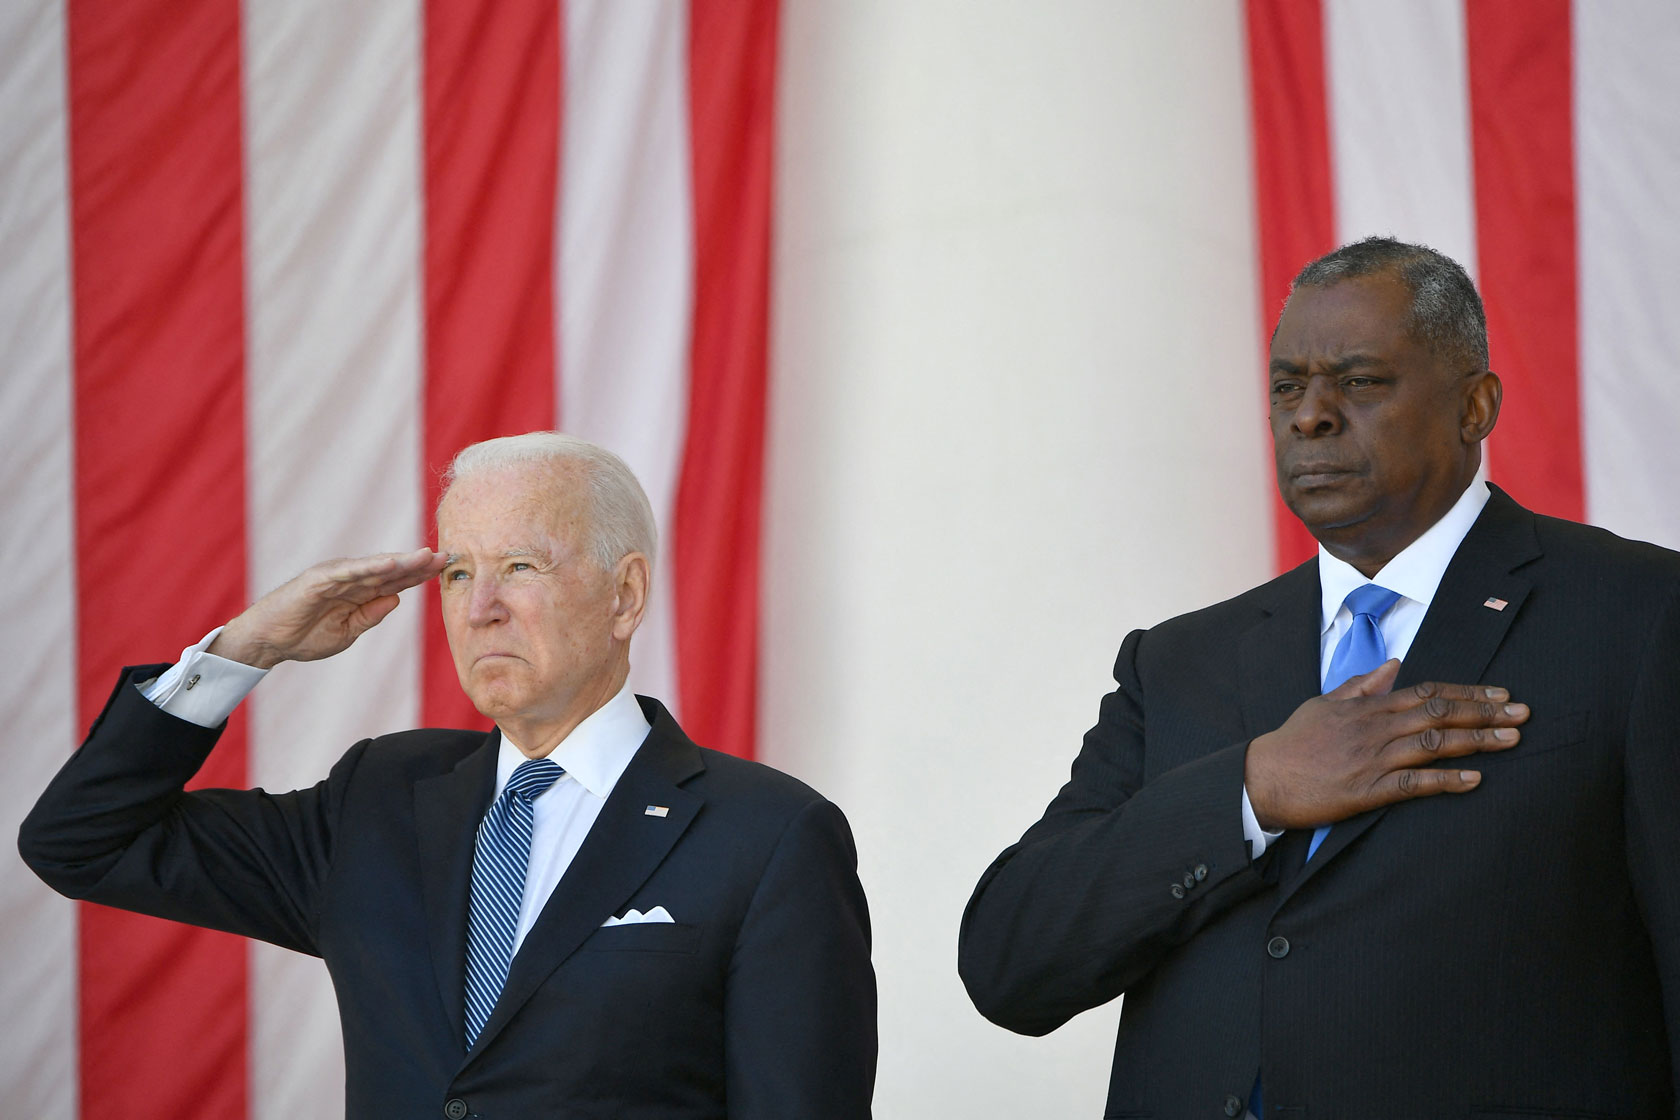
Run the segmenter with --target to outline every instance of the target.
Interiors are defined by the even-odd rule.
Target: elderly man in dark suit
[[[866,909],[845,817],[808,787],[772,769],[696,747],[659,703],[628,691],[629,645],[646,605],[655,545],[651,509],[629,469],[609,452],[553,432],[475,444],[457,456],[438,515],[440,549],[321,564],[267,595],[176,664],[126,670],[103,714],[24,824],[19,846],[35,871],[64,894],[239,933],[323,957],[333,977],[344,1026],[349,1117],[625,1117],[867,1117],[876,1057],[875,997]],[[224,718],[271,665],[337,654],[397,607],[399,591],[438,575],[445,625],[461,685],[496,732],[416,730],[356,743],[318,786],[279,796],[256,790],[182,790],[213,745]]]
[[[1375,238],[1329,253],[1298,275],[1270,347],[1271,421],[1280,491],[1321,544],[1317,558],[1237,598],[1132,634],[1122,644],[1109,694],[1064,787],[1039,821],[983,874],[963,920],[959,969],[978,1009],[1009,1029],[1038,1035],[1124,992],[1106,1116],[1213,1117],[1674,1117],[1680,1033],[1680,554],[1532,513],[1477,479],[1482,442],[1495,427],[1502,389],[1488,365],[1482,304],[1461,267],[1424,247]]]

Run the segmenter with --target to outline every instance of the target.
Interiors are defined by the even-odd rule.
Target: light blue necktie
[[[1353,616],[1351,625],[1334,648],[1321,691],[1328,693],[1352,677],[1375,669],[1387,660],[1386,645],[1378,624],[1380,618],[1401,598],[1400,594],[1374,584],[1366,584],[1349,593],[1343,602]],[[1248,1102],[1250,1112],[1257,1117],[1264,1117],[1261,1080],[1257,1077]],[[1310,860],[1329,832],[1330,825],[1317,827],[1312,837],[1306,859]]]
[[[561,777],[564,769],[547,758],[522,762],[515,770],[478,829],[472,876],[466,960],[465,1012],[466,1047],[471,1048],[490,1015],[504,985],[510,967],[530,852],[534,815],[533,801]]]
[[[1353,616],[1349,629],[1343,634],[1333,652],[1324,679],[1322,691],[1328,693],[1354,676],[1369,672],[1387,661],[1386,645],[1379,626],[1379,619],[1401,598],[1400,594],[1374,584],[1366,584],[1349,593],[1343,603]],[[1310,843],[1307,856],[1309,862],[1329,832],[1330,826],[1316,828]]]

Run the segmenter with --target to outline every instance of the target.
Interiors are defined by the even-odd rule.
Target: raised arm
[[[356,639],[391,613],[398,604],[399,593],[439,574],[447,558],[426,548],[407,553],[389,553],[357,558],[329,560],[315,565],[268,593],[227,624],[206,652],[267,670],[282,661],[309,661],[329,657],[349,647]]]

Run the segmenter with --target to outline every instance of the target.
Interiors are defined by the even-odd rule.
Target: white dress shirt
[[[1388,656],[1404,660],[1451,560],[1491,495],[1485,482],[1472,482],[1446,514],[1369,579],[1349,564],[1331,555],[1321,544],[1318,551],[1321,602],[1320,676],[1323,680],[1336,645],[1352,624],[1352,614],[1343,603],[1348,594],[1364,584],[1375,583],[1402,596],[1378,621]],[[1256,817],[1245,785],[1241,803],[1243,827],[1253,858],[1257,859],[1283,833],[1262,831]]]
[[[532,843],[514,946],[517,950],[588,835],[607,798],[651,729],[628,683],[605,704],[583,720],[549,755],[566,773],[534,802]],[[225,721],[268,671],[204,652],[222,628],[215,629],[200,642],[182,651],[181,659],[163,675],[139,686],[146,697],[170,714],[203,727],[214,727]],[[504,733],[500,736],[494,796],[499,796],[516,767],[527,758]]]

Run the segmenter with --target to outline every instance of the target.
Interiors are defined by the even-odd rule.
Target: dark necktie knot
[[[549,758],[524,761],[514,771],[504,788],[504,793],[510,793],[528,802],[533,801],[555,783],[564,773],[563,768]]]

